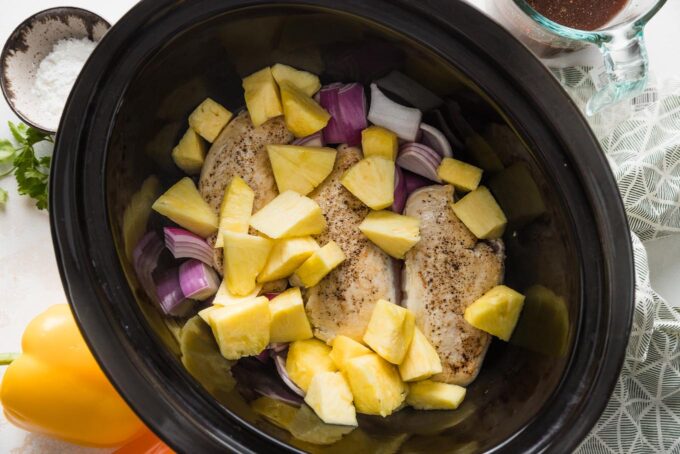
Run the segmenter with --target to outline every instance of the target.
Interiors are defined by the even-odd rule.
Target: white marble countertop
[[[47,213],[36,210],[32,201],[17,194],[15,180],[11,177],[0,179],[0,187],[9,191],[9,201],[4,209],[0,208],[0,314],[0,352],[19,351],[22,332],[29,321],[49,305],[65,302],[65,298],[54,256]],[[677,53],[677,44],[680,40],[680,0],[669,0],[665,7],[646,29],[651,66],[657,77],[680,76],[680,60]],[[680,305],[680,234],[648,244],[653,285],[662,296],[675,305]],[[103,452],[100,450],[86,450],[40,436],[27,433],[12,426],[0,414],[0,453],[54,453]],[[23,19],[40,10],[64,4],[58,0],[5,0],[0,18],[0,45]],[[69,0],[69,6],[79,6],[96,12],[113,24],[134,4],[136,0]],[[9,137],[7,120],[18,121],[3,99],[0,103],[0,138]],[[470,0],[483,8],[485,0]],[[0,378],[3,372],[0,367]]]

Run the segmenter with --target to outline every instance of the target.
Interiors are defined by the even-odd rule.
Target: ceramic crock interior
[[[497,191],[516,191],[510,198],[522,201],[518,206],[506,208],[516,213],[504,238],[507,248],[505,283],[521,291],[540,285],[527,305],[533,315],[524,318],[510,343],[494,340],[478,378],[468,389],[467,399],[457,411],[419,412],[406,409],[386,418],[361,416],[360,429],[331,447],[317,447],[318,452],[333,449],[348,450],[367,434],[378,444],[400,445],[409,452],[468,450],[473,453],[493,447],[525,427],[535,416],[556,389],[567,364],[578,316],[581,290],[575,243],[561,193],[556,191],[531,150],[495,104],[462,73],[433,52],[406,37],[355,17],[288,7],[285,11],[274,8],[258,8],[221,15],[182,31],[162,47],[134,77],[122,102],[110,136],[106,180],[111,227],[122,264],[148,326],[179,362],[174,323],[162,324],[141,289],[125,256],[121,234],[123,210],[145,177],[155,173],[166,188],[182,176],[171,162],[170,152],[187,127],[187,115],[208,95],[234,111],[243,107],[241,78],[267,65],[281,62],[319,74],[325,83],[336,81],[359,81],[366,84],[396,69],[424,85],[446,101],[439,110],[442,116],[430,115],[425,119],[439,126],[442,119],[462,141],[468,136],[467,147],[454,146],[455,156],[475,162],[482,142],[489,144],[480,151],[492,153],[486,159],[499,160],[505,169],[521,167],[529,172],[487,172],[485,181]],[[288,433],[255,416],[237,390],[219,396],[220,401],[247,422],[273,436],[302,449],[313,449],[293,439]],[[472,129],[464,132],[454,114],[456,104]],[[526,205],[538,204],[546,208],[538,217],[525,213]]]

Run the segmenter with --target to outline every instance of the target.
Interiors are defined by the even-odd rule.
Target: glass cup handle
[[[620,30],[604,35],[599,47],[604,57],[604,64],[606,72],[605,83],[588,102],[586,109],[587,115],[593,115],[604,108],[627,98],[633,97],[641,93],[646,86],[648,73],[648,61],[642,28],[633,28],[626,30]]]

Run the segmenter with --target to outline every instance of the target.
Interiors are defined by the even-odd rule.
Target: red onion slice
[[[213,251],[209,244],[201,237],[185,229],[173,227],[164,227],[165,244],[175,258],[188,258],[195,259],[212,266],[213,262]]]
[[[265,364],[269,361],[270,357],[270,353],[268,348],[264,350],[259,354],[254,357],[259,360],[261,362]]]
[[[156,233],[152,231],[145,234],[136,246],[133,252],[133,266],[142,287],[149,298],[155,303],[159,303],[158,297],[156,293],[156,288],[153,277],[153,272],[156,270],[160,256],[164,248],[164,244]]]
[[[303,138],[297,139],[292,142],[292,145],[304,146],[317,147],[323,147],[325,144],[323,139],[323,135],[320,131],[316,133],[311,135]]]
[[[416,140],[422,116],[422,112],[418,109],[404,106],[397,103],[388,98],[378,87],[376,84],[371,84],[371,103],[368,118],[373,124],[384,127],[394,132],[401,138],[411,142]]]
[[[247,357],[237,361],[231,369],[232,375],[241,386],[258,394],[266,396],[289,404],[298,407],[301,405],[303,399],[298,395],[290,391],[287,385],[283,383],[281,379],[277,377],[278,374],[270,363],[265,364],[255,358]]]
[[[428,112],[428,117],[430,118],[430,122],[442,132],[452,147],[459,150],[464,148],[465,146],[462,140],[458,138],[451,128],[447,122],[441,109],[436,109]]]
[[[436,151],[441,157],[453,157],[453,154],[451,146],[449,142],[441,131],[434,127],[425,123],[421,123],[420,126],[421,137],[418,141]]]
[[[276,353],[279,353],[285,351],[288,347],[288,343],[280,342],[278,343],[272,343],[267,347],[271,350]]]
[[[289,376],[286,369],[285,365],[287,356],[287,349],[286,351],[278,353],[274,355],[274,360],[276,367],[278,373],[285,384],[296,394],[302,397],[305,397],[305,392],[295,384]]]
[[[179,273],[179,269],[175,267],[164,271],[157,276],[154,280],[156,287],[156,292],[160,306],[165,314],[179,316],[183,316],[187,308],[186,300],[180,284]]]
[[[419,83],[397,70],[393,70],[387,75],[376,81],[377,85],[382,89],[394,94],[408,103],[424,111],[428,111],[441,105],[443,101],[440,97]]]
[[[425,178],[421,176],[405,170],[402,171],[405,182],[406,192],[408,196],[421,187],[429,186],[433,183]]]
[[[401,145],[397,161],[398,166],[436,182],[440,183],[441,181],[437,173],[437,170],[441,162],[442,158],[436,151],[425,145],[412,142]]]
[[[357,145],[361,143],[361,131],[367,127],[366,110],[366,99],[363,86],[354,82],[346,85],[334,84],[320,89],[320,104],[331,114],[331,118],[323,131],[323,142],[333,144],[346,143],[350,145]]]
[[[182,292],[185,297],[195,300],[202,301],[208,299],[216,293],[220,285],[220,281],[215,271],[204,263],[194,258],[183,263],[179,268],[179,281]]]
[[[455,129],[458,137],[465,139],[475,134],[475,130],[465,118],[462,113],[460,105],[455,101],[451,99],[447,99],[445,105],[447,113],[452,125]]]
[[[392,206],[392,210],[397,213],[402,213],[405,206],[408,194],[406,188],[406,180],[400,167],[396,165],[395,170],[395,178],[394,201]]]

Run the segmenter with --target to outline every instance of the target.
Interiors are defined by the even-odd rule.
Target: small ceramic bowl
[[[72,38],[81,39],[86,37],[95,42],[99,41],[111,26],[108,22],[96,14],[83,9],[71,7],[58,7],[45,10],[35,14],[24,21],[12,32],[5,45],[0,56],[0,84],[4,96],[11,108],[22,121],[45,132],[52,133],[56,132],[58,125],[42,108],[41,101],[32,90],[39,64],[51,51],[55,43],[63,39]]]

